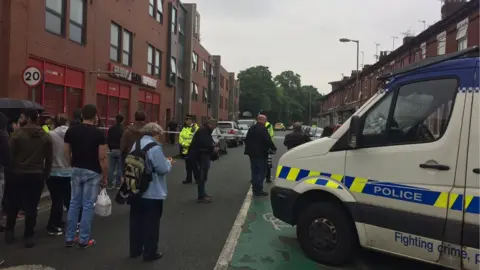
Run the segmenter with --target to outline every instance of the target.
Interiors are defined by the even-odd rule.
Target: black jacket
[[[9,154],[10,154],[8,142],[9,136],[7,130],[8,120],[6,116],[2,113],[0,113],[0,167],[4,167],[7,166],[10,160]]]
[[[205,124],[193,135],[192,141],[189,147],[188,154],[188,158],[197,159],[203,157],[201,156],[206,156],[210,157],[214,150],[214,142],[211,134],[212,134],[213,130]]]
[[[307,135],[300,131],[294,131],[288,134],[287,134],[284,140],[284,144],[287,148],[289,150],[295,147],[300,145],[311,141],[311,140]]]
[[[122,125],[120,124],[116,124],[114,125],[108,129],[108,136],[107,140],[109,149],[112,150],[116,149],[120,149],[120,143],[123,133],[124,129]]]
[[[245,154],[251,157],[263,157],[267,158],[269,150],[276,151],[277,149],[272,140],[265,125],[260,123],[256,123],[256,124],[250,127],[247,133],[245,140]]]

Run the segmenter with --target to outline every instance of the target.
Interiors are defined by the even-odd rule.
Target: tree
[[[321,96],[315,87],[310,85],[302,86],[300,75],[290,70],[282,72],[273,79],[268,67],[264,66],[252,67],[240,72],[238,76],[241,90],[240,95],[240,111],[249,111],[254,115],[261,111],[266,112],[270,122],[283,122],[289,124],[294,121],[309,122],[309,115],[314,116],[314,111],[316,102]],[[313,110],[309,114],[309,106]]]
[[[272,97],[276,95],[276,87],[273,81],[271,72],[267,66],[255,66],[242,71],[238,74],[238,78],[240,85],[240,111],[243,112],[248,111],[255,115],[262,110],[270,111],[272,104]]]

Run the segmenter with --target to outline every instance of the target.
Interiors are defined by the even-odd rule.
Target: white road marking
[[[242,230],[242,228],[245,222],[252,199],[252,192],[250,187],[249,192],[248,192],[241,208],[238,214],[224,246],[222,250],[215,266],[214,270],[227,270],[231,261]]]

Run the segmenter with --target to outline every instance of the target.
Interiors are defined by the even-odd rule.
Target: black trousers
[[[9,201],[7,209],[7,218],[6,231],[13,231],[16,224],[17,216],[20,209],[25,210],[25,221],[24,238],[28,238],[33,237],[36,224],[37,214],[37,209],[44,186],[44,176],[41,174],[14,174],[9,185]]]
[[[199,168],[196,161],[190,158],[186,157],[185,159],[186,171],[186,182],[192,182],[192,174],[195,179],[196,182],[198,182],[200,178],[200,173]]]
[[[143,254],[143,257],[147,259],[153,258],[158,251],[159,231],[160,221],[163,211],[163,200],[146,199],[138,197],[130,199],[130,226],[129,230],[130,240],[130,257],[137,257]]]
[[[70,201],[71,193],[70,183],[71,179],[70,177],[65,177],[51,176],[46,182],[48,189],[50,193],[51,201],[51,208],[50,215],[47,227],[49,229],[57,228],[61,228],[62,226],[63,208],[64,206],[68,209]]]
[[[169,135],[168,133],[170,143],[173,144],[175,144],[175,135],[177,134],[171,133]],[[172,131],[171,129],[170,131]]]
[[[266,173],[266,179],[267,181],[271,180],[271,168],[268,164],[267,166]]]

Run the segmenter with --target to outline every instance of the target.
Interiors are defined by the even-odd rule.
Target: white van
[[[297,147],[281,156],[276,175],[276,185],[271,191],[271,199],[274,216],[296,227],[298,239],[304,252],[316,262],[333,265],[342,265],[353,259],[359,246],[423,261],[455,269],[480,269],[479,245],[480,175],[479,145],[480,125],[479,50],[475,47],[461,52],[427,59],[380,78],[385,86],[367,102],[329,138],[322,138]]]

